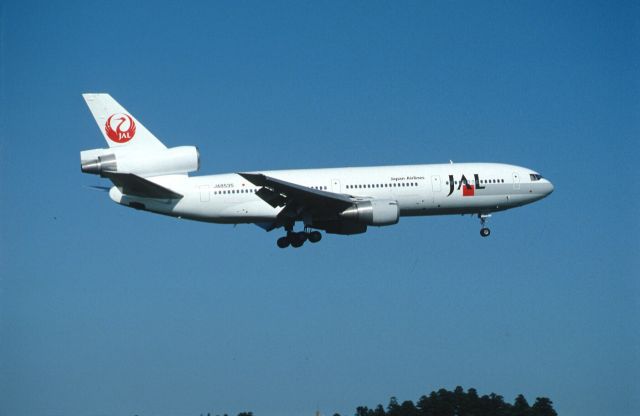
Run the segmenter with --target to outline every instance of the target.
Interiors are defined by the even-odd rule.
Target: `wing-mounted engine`
[[[393,225],[399,221],[400,210],[396,200],[377,199],[359,202],[341,212],[339,216],[344,219],[354,221],[361,224],[377,226]]]
[[[194,146],[181,146],[167,149],[155,150],[136,150],[124,148],[94,149],[81,152],[81,170],[85,173],[97,174],[104,177],[111,173],[131,173],[143,177],[179,174],[185,174],[197,171],[199,167],[199,150]]]

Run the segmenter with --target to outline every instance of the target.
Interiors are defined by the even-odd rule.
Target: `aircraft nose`
[[[554,190],[554,186],[548,179],[547,182],[545,191],[545,195],[547,195],[551,194]]]

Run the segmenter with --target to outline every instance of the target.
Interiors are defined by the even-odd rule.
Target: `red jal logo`
[[[116,114],[112,114],[107,120],[105,126],[105,132],[109,139],[117,143],[126,143],[134,137],[136,130],[136,126],[134,121],[130,115],[118,113]]]

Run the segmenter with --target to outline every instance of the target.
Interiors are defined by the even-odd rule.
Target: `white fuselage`
[[[492,163],[453,163],[447,164],[408,165],[392,166],[260,171],[264,175],[311,188],[355,197],[397,200],[401,216],[461,214],[487,214],[527,204],[543,198],[553,191],[553,185],[530,169],[513,165]],[[283,207],[273,207],[255,194],[258,188],[237,173],[189,177],[185,175],[166,176],[147,179],[185,195],[181,200],[168,200],[144,198],[122,194],[116,186],[110,190],[110,197],[118,203],[172,216],[216,223],[260,223],[274,220]]]

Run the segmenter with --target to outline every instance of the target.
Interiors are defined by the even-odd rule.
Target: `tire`
[[[480,230],[480,235],[483,237],[488,237],[490,234],[490,229],[485,227]]]
[[[286,237],[282,237],[277,240],[277,245],[278,247],[283,249],[288,247],[291,243],[291,241]]]
[[[307,238],[311,243],[315,243],[319,242],[322,238],[322,234],[318,231],[313,231],[309,233]]]

